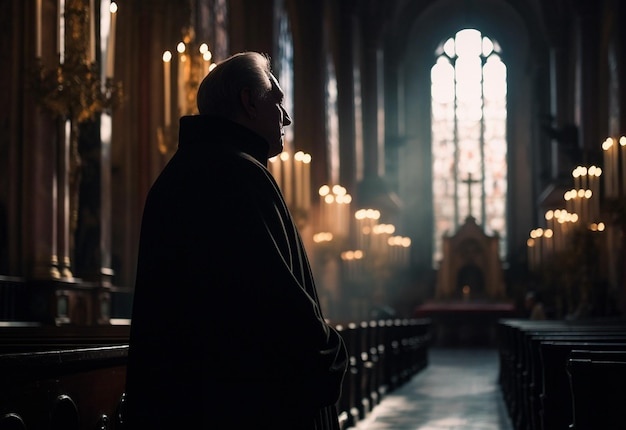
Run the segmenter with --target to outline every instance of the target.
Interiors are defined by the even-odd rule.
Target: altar
[[[465,222],[454,235],[442,237],[443,256],[437,272],[437,282],[435,292],[435,299],[442,301],[460,300],[467,301],[499,301],[504,299],[506,295],[502,265],[499,255],[499,235],[487,235],[471,215],[466,218]]]
[[[443,255],[437,274],[435,290],[435,297],[415,309],[414,313],[416,317],[426,317],[432,320],[434,342],[439,345],[458,346],[496,346],[496,326],[499,319],[517,316],[515,304],[507,298],[502,265],[499,254],[499,238],[497,234],[487,235],[477,223],[471,213],[455,234],[442,237]]]
[[[433,344],[439,346],[476,346],[493,347],[497,346],[497,323],[499,319],[518,317],[514,302],[469,302],[455,301],[445,302],[431,301],[418,306],[413,313],[416,318],[429,318],[432,322],[432,330]]]

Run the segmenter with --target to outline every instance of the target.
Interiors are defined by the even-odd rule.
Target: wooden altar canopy
[[[498,234],[491,236],[486,234],[476,223],[475,219],[471,215],[466,218],[465,224],[452,236],[443,235],[443,257],[437,275],[437,280],[434,299],[446,301],[451,300],[478,301],[499,301],[504,300],[506,296],[502,264],[499,257],[499,238]]]

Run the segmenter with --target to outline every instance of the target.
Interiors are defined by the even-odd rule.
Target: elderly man
[[[198,92],[199,115],[180,118],[179,148],[153,185],[146,200],[141,231],[130,340],[124,420],[129,428],[278,429],[338,429],[335,405],[339,397],[347,360],[344,342],[322,315],[305,249],[279,189],[266,167],[268,158],[282,152],[283,127],[292,123],[282,104],[284,95],[271,70],[268,56],[246,51],[220,62],[203,81]]]

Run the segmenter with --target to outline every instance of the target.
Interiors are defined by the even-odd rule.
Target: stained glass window
[[[501,58],[499,44],[474,29],[465,29],[458,32],[439,47],[436,60],[431,70],[432,135],[434,232],[434,264],[438,264],[442,257],[442,238],[444,234],[453,234],[471,215],[487,234],[498,234],[500,238],[500,254],[504,259],[506,246],[507,142],[506,134],[507,96],[506,67]]]
[[[293,57],[293,40],[287,12],[281,4],[277,11],[278,21],[278,45],[277,66],[278,72],[276,76],[285,95],[284,100],[284,107],[294,122],[294,80]],[[284,128],[285,135],[284,138],[285,146],[285,150],[293,153],[293,126]]]
[[[328,137],[328,141],[329,167],[331,182],[335,184],[339,182],[339,129],[338,116],[337,99],[338,95],[337,90],[337,81],[334,66],[331,56],[329,52],[327,64],[326,103],[326,122]]]

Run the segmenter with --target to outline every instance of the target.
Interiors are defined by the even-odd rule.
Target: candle
[[[619,140],[621,156],[621,160],[622,186],[622,196],[626,194],[626,136],[621,136]]]
[[[281,152],[281,158],[283,162],[284,172],[284,189],[285,199],[289,207],[292,207],[293,203],[292,184],[292,165],[291,158],[288,152]]]
[[[602,146],[603,150],[604,158],[605,184],[605,192],[607,197],[615,197],[617,194],[617,173],[614,159],[617,160],[614,154],[617,145],[614,143],[613,139],[609,137],[604,142]]]
[[[582,204],[584,193],[583,189],[578,189],[575,196],[574,205],[575,209],[574,212],[578,214],[582,221],[583,216],[582,209]]]
[[[330,190],[329,185],[324,185],[319,188],[318,192],[320,197],[319,207],[320,215],[319,223],[319,227],[321,231],[328,231],[327,218],[327,206],[325,202],[325,197],[329,194]]]
[[[203,75],[201,80],[203,80],[209,72],[210,71],[211,61],[212,56],[210,51],[207,51],[207,52],[203,54]]]
[[[65,47],[65,0],[59,0],[57,9],[58,15],[58,33],[57,46],[59,58],[59,63],[62,64],[64,63]]]
[[[106,78],[113,78],[114,72],[115,45],[116,26],[117,6],[115,2],[111,2],[110,7],[110,26],[108,48],[107,47]]]
[[[335,224],[334,220],[336,220],[335,207],[336,209],[335,201],[335,197],[331,192],[324,197],[325,214],[324,218],[325,220],[325,229],[336,235],[337,232],[335,228]]]
[[[310,154],[305,154],[303,159],[304,167],[304,193],[305,209],[309,211],[311,204],[311,195],[310,172],[310,166],[311,158]]]
[[[164,123],[166,127],[170,126],[171,120],[171,102],[170,98],[171,94],[170,70],[170,66],[172,55],[170,51],[165,51],[163,55],[164,79]]]
[[[185,97],[186,93],[185,88],[186,79],[185,68],[185,63],[187,62],[187,58],[185,53],[186,49],[185,43],[181,41],[177,44],[178,60],[178,72],[177,70],[178,82],[177,86],[178,88],[178,103],[179,115],[186,115],[186,104]]]
[[[534,270],[535,268],[534,244],[534,240],[533,238],[529,238],[527,239],[527,243],[528,257],[527,255],[530,270]]]
[[[599,219],[600,215],[600,176],[602,175],[602,171],[603,170],[598,167],[596,167],[594,184],[595,186],[593,190],[592,188],[592,191],[596,197],[595,198],[595,210],[596,218]]]
[[[608,197],[609,195],[609,191],[610,185],[608,182],[609,163],[608,162],[608,139],[602,143],[603,157],[603,166],[606,173],[605,176],[605,188],[604,186],[606,196]]]
[[[202,75],[200,78],[200,82],[202,81],[205,76],[209,73],[210,64],[212,64],[210,62],[212,58],[212,54],[207,44],[206,43],[202,43],[199,49],[199,50],[202,55],[203,62],[202,69],[201,71]]]
[[[89,5],[89,55],[88,59],[90,64],[95,63],[96,59],[96,45],[95,28],[96,24],[95,19],[95,15],[94,0],[90,0]]]
[[[301,151],[297,151],[294,156],[295,185],[295,207],[299,208],[303,208],[304,198],[304,180],[303,173],[304,175],[303,165],[302,160],[303,162],[304,153]]]
[[[275,178],[277,183],[281,189],[282,192],[282,180],[283,182],[282,173],[282,160],[278,157],[274,157],[274,163],[273,163],[275,170]]]
[[[618,154],[619,148],[618,141],[615,139],[611,148],[611,152],[613,176],[613,194],[616,198],[619,194],[619,152]]]
[[[618,161],[618,155],[617,151],[618,147],[618,143],[615,139],[611,139],[610,155],[611,171],[611,182],[612,196],[615,197],[617,196],[619,191],[618,188],[618,178],[619,172],[617,167]]]
[[[576,189],[582,188],[581,187],[581,182],[580,184],[581,178],[580,166],[577,167],[577,168],[573,170],[572,175],[574,178],[574,185]]]
[[[41,47],[42,39],[41,41],[42,33],[42,0],[37,0],[36,3],[36,57],[41,59]]]

